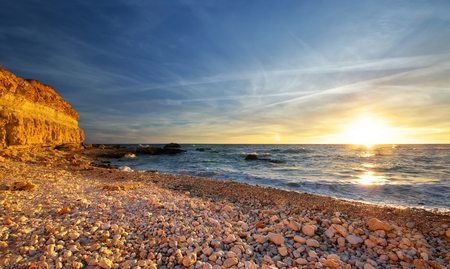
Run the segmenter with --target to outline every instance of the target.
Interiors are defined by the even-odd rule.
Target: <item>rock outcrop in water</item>
[[[54,148],[55,147],[79,147],[84,139],[84,133],[78,126],[78,113],[72,108],[70,104],[63,100],[54,89],[35,80],[25,80],[16,76],[4,69],[0,68],[0,150],[9,149]]]
[[[167,154],[173,154],[186,153],[188,150],[183,150],[179,144],[175,143],[170,143],[165,145],[165,146],[161,148],[155,147],[136,147],[128,148],[120,146],[113,147],[111,146],[97,145],[93,145],[94,149],[95,148],[103,149],[95,157],[102,158],[120,158],[125,157],[130,154],[156,155]]]

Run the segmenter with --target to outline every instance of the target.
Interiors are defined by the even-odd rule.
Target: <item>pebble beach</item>
[[[0,268],[215,268],[390,268],[450,268],[450,215],[413,208],[396,208],[336,199],[328,197],[206,178],[138,171],[130,172],[93,166],[94,156],[89,150],[75,152],[53,151],[30,153],[5,153],[0,158]]]

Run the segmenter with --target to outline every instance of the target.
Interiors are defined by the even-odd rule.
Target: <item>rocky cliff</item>
[[[78,126],[78,113],[72,108],[70,104],[63,100],[54,89],[35,80],[25,80],[16,76],[4,69],[0,68],[0,150],[5,149],[50,148],[61,146],[80,146],[84,138],[84,133]]]

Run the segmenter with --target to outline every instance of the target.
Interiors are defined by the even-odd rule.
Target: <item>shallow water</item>
[[[128,166],[135,170],[157,170],[161,173],[180,174],[228,180],[322,195],[345,199],[397,206],[403,206],[450,212],[450,145],[382,145],[369,147],[349,145],[182,145],[182,148],[188,150],[187,154],[150,156],[141,154],[135,158],[123,158],[112,163],[119,166]],[[267,160],[245,161],[247,154],[257,154],[258,158],[280,161],[280,163],[273,163]],[[196,151],[203,147],[205,151]],[[161,147],[163,145],[149,145]]]

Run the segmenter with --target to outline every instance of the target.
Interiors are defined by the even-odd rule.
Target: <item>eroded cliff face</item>
[[[58,146],[80,146],[84,138],[84,133],[78,126],[78,113],[72,108],[70,104],[63,100],[54,89],[35,80],[25,80],[16,76],[4,69],[0,68],[0,149],[52,148]]]

